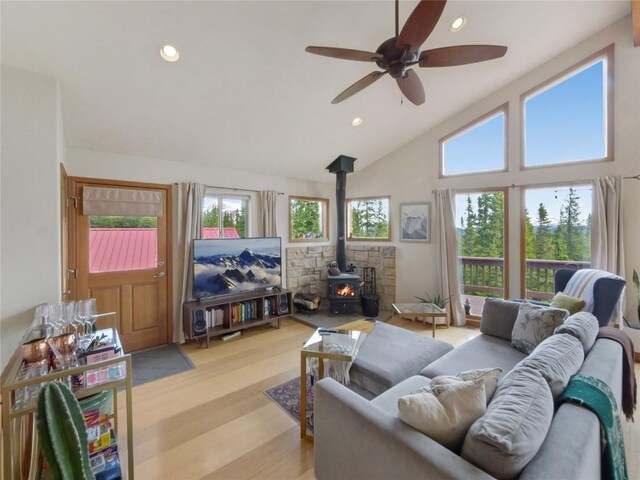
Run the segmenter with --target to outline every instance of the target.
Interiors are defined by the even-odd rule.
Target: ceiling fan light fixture
[[[163,59],[168,62],[175,62],[179,60],[180,56],[179,52],[178,52],[177,48],[171,45],[164,45],[160,50],[160,54]]]
[[[457,32],[463,29],[466,24],[467,20],[465,16],[461,16],[457,18],[452,22],[450,29],[453,32]]]
[[[363,119],[360,117],[356,117],[351,121],[352,126],[356,127],[360,126],[363,122]]]

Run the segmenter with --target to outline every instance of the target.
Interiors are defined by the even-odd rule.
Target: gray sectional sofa
[[[502,377],[527,356],[511,347],[510,337],[515,317],[503,311],[498,316],[483,315],[480,335],[445,354],[425,367],[418,375],[411,376],[371,400],[366,399],[332,379],[323,379],[315,386],[315,475],[320,480],[355,479],[488,479],[494,477],[401,421],[398,417],[398,398],[429,384],[434,376],[456,374],[462,371],[480,368],[501,367],[504,371]],[[586,409],[575,404],[565,403],[556,409],[541,447],[519,475],[519,479],[596,479],[601,477],[600,425],[596,416]],[[588,352],[578,373],[599,378],[609,385],[620,407],[622,391],[622,348],[618,343],[607,339],[598,339]],[[517,314],[517,306],[511,306],[514,310]]]

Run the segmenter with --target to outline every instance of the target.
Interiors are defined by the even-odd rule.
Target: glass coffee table
[[[445,318],[444,325],[448,328],[449,324],[447,312],[432,303],[394,303],[392,305],[394,318],[398,317],[412,320],[416,319],[422,319],[423,323],[429,320],[432,325],[432,335],[435,339],[436,327],[438,318]]]
[[[324,360],[335,360],[347,362],[353,362],[357,355],[359,349],[367,334],[363,332],[354,330],[342,330],[327,328],[320,328],[315,331],[313,335],[303,346],[301,352],[300,400],[300,416],[301,438],[312,440],[313,436],[307,435],[306,408],[307,384],[306,386],[307,370],[307,358],[318,358],[318,380],[324,378]]]

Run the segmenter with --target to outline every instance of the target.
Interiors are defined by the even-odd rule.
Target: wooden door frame
[[[165,191],[166,205],[165,211],[166,221],[166,244],[167,254],[166,258],[167,296],[167,334],[166,343],[173,343],[174,324],[173,297],[173,224],[172,211],[173,207],[172,196],[172,184],[163,184],[82,177],[70,176],[67,181],[67,190],[70,194],[68,204],[73,211],[68,217],[68,250],[69,268],[74,274],[68,283],[71,292],[70,299],[77,300],[78,293],[77,288],[78,240],[76,234],[77,217],[78,213],[77,208],[80,204],[79,199],[74,197],[77,184],[82,183],[96,186],[142,188],[161,190]]]

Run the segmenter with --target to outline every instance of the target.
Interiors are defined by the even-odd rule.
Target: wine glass
[[[82,312],[80,302],[75,302],[72,315],[69,320],[71,326],[74,330],[75,337],[78,338],[78,329],[83,323]]]
[[[95,297],[90,299],[86,300],[86,305],[87,323],[91,329],[89,331],[91,334],[95,332],[95,324],[97,320],[97,303]]]
[[[75,314],[76,302],[72,301],[68,302],[63,302],[63,314],[62,316],[65,329],[72,326],[72,320]]]

